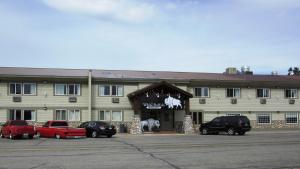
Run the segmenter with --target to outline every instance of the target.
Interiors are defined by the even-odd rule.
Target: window
[[[80,110],[69,110],[68,115],[68,121],[80,121]]]
[[[122,111],[116,111],[112,110],[114,111],[101,110],[99,113],[99,120],[106,121],[121,121],[123,120]]]
[[[286,124],[297,124],[298,122],[298,113],[287,113],[285,114],[286,120]]]
[[[100,111],[99,120],[108,121],[110,121],[110,111]]]
[[[271,122],[271,115],[268,113],[259,113],[257,116],[257,120],[258,124],[270,124]]]
[[[121,85],[100,85],[99,90],[100,93],[98,94],[101,96],[123,96],[123,86]]]
[[[237,97],[240,97],[240,88],[228,88],[226,89],[227,91],[227,95],[225,96],[235,98]]]
[[[58,120],[67,120],[67,112],[66,114],[67,110],[56,110],[55,113],[55,117],[54,115],[55,118],[53,119]]]
[[[112,121],[122,121],[122,112],[120,111],[112,111]]]
[[[285,89],[285,97],[288,98],[298,98],[298,94],[297,89]]]
[[[21,95],[22,93],[22,83],[11,83],[9,84],[10,90],[10,94],[13,95]]]
[[[260,98],[270,98],[270,89],[264,88],[260,88],[262,89],[257,89],[257,97]]]
[[[11,120],[20,120],[35,121],[36,119],[36,111],[34,110],[25,110],[15,109],[11,109],[13,110],[9,110],[9,112],[8,119]]]
[[[32,83],[24,83],[23,86],[23,94],[26,95],[36,95],[36,84]]]
[[[202,112],[192,112],[191,115],[192,113],[193,124],[201,124],[202,122]]]
[[[55,95],[80,95],[80,84],[55,84]]]
[[[198,88],[194,88],[194,95],[197,97],[209,97],[209,88],[207,87],[196,87]]]
[[[68,94],[71,95],[80,95],[80,85],[78,84],[69,84],[68,87]]]
[[[241,113],[227,113],[226,116],[241,116]]]

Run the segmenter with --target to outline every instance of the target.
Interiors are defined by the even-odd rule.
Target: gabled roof
[[[130,93],[127,95],[129,98],[133,98],[146,93],[148,91],[162,87],[166,87],[167,88],[175,91],[183,95],[188,98],[192,98],[194,96],[188,92],[185,91],[171,84],[164,81],[161,82],[155,83],[154,83],[148,86],[134,92]]]

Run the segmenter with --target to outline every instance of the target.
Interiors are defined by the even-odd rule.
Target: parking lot
[[[0,169],[9,169],[13,168],[24,169],[72,169],[103,168],[116,169],[120,168],[125,169],[152,169],[156,168],[163,169],[205,169],[218,168],[222,169],[231,168],[270,168],[274,169],[278,168],[300,168],[300,130],[281,130],[279,131],[256,131],[250,132],[243,136],[213,135],[204,136],[200,135],[143,135],[139,136],[129,135],[116,135],[112,138],[101,138],[71,139],[61,140],[44,138],[31,140],[24,139],[18,140],[0,139]]]

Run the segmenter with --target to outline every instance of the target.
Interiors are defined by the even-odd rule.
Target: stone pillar
[[[134,115],[133,118],[130,130],[131,135],[132,134],[142,134],[141,129],[140,123],[141,121],[140,115]]]
[[[184,130],[184,134],[194,134],[193,124],[192,120],[191,115],[185,115],[183,124],[184,126],[183,125]]]

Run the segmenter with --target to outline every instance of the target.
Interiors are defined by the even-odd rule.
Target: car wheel
[[[240,132],[237,134],[242,135],[246,134],[244,133],[246,132]]]
[[[93,138],[96,138],[97,136],[97,132],[95,131],[94,130],[91,134],[92,139]]]
[[[29,139],[33,139],[33,135],[29,135],[28,137]]]
[[[234,128],[230,127],[232,128],[229,128],[227,132],[229,136],[230,135],[235,135],[235,131]]]
[[[55,138],[58,139],[62,138],[61,137],[59,134],[55,134]]]
[[[111,138],[113,136],[111,135],[107,135],[107,138]]]
[[[207,128],[203,128],[201,132],[202,135],[207,135],[208,133],[208,132]]]

